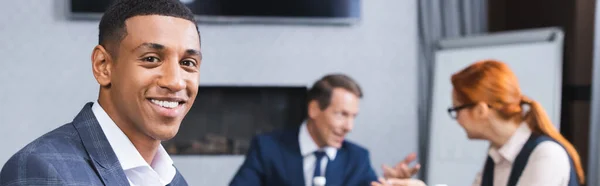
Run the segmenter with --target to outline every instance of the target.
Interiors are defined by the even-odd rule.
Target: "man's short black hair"
[[[346,90],[356,95],[357,97],[362,98],[363,94],[361,89],[357,82],[348,76],[343,74],[331,74],[325,76],[316,82],[314,84],[308,93],[308,97],[307,101],[309,102],[315,100],[317,101],[321,110],[325,109],[330,105],[332,93],[335,88],[341,88]]]
[[[99,25],[99,45],[106,47],[110,47],[107,45],[115,44],[114,46],[118,47],[118,45],[127,34],[125,25],[125,21],[129,18],[136,16],[153,15],[170,16],[188,20],[194,23],[197,30],[197,24],[194,18],[194,15],[191,10],[178,0],[115,0],[107,9],[103,15]]]

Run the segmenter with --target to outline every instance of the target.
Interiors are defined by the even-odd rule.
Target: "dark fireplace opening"
[[[288,86],[284,87],[274,86],[200,86],[195,102],[181,124],[178,134],[172,139],[162,143],[169,154],[176,155],[242,155],[246,153],[249,147],[251,140],[255,135],[279,129],[299,126],[306,117],[306,98],[307,88],[303,86]]]

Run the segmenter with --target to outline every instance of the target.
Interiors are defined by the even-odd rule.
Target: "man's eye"
[[[190,60],[185,60],[181,62],[181,65],[192,67],[195,67],[196,65],[196,63],[194,61]]]
[[[159,59],[156,57],[151,56],[149,57],[145,57],[144,56],[143,61],[150,62],[159,62]]]

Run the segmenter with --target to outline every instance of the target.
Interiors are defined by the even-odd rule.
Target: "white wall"
[[[394,164],[409,153],[417,150],[417,30],[417,2],[413,0],[362,0],[363,15],[360,24],[346,27],[332,26],[267,25],[200,25],[204,58],[201,74],[201,84],[214,84],[308,85],[326,73],[343,72],[352,76],[362,85],[366,95],[361,106],[361,111],[354,132],[348,137],[371,150],[373,167],[379,174],[381,163]],[[90,68],[90,54],[97,41],[98,21],[72,21],[65,18],[66,0],[21,0],[0,2],[0,12],[7,16],[0,17],[0,95],[0,147],[0,166],[4,163],[13,153],[38,136],[71,120],[85,103],[96,99],[98,89]],[[173,157],[176,164],[191,185],[226,185],[244,157]]]

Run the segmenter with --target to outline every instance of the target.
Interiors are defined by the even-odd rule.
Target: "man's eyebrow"
[[[155,43],[142,43],[142,44],[133,49],[133,51],[137,51],[136,50],[147,48],[145,49],[161,50],[164,50],[165,48],[165,46],[161,44]]]
[[[184,52],[188,55],[193,55],[198,56],[201,60],[202,58],[202,53],[198,50],[192,49],[188,49]]]

